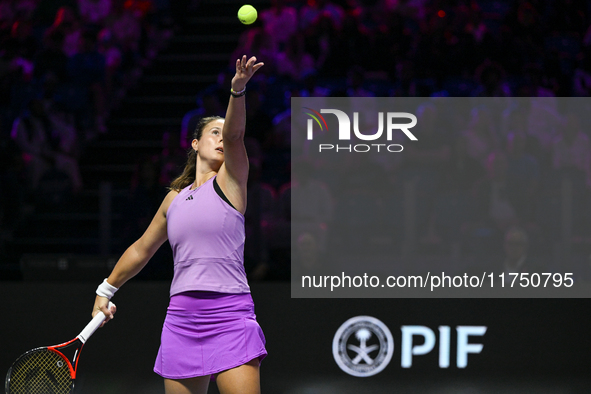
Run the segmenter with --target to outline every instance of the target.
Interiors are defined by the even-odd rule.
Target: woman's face
[[[192,140],[192,147],[196,150],[199,157],[203,160],[210,162],[219,162],[220,166],[224,159],[222,136],[222,129],[224,124],[224,120],[220,119],[209,122],[204,128],[200,140]]]

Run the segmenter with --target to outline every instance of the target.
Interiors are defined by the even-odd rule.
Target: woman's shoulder
[[[183,190],[179,191],[175,190],[170,190],[165,197],[161,206],[161,209],[165,217],[172,203],[177,196]]]

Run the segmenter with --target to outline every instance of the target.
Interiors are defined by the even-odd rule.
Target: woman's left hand
[[[254,56],[247,60],[245,54],[241,59],[237,59],[236,64],[236,73],[232,80],[232,89],[235,91],[239,91],[243,90],[247,83],[257,70],[261,68],[265,63],[256,63],[256,57]]]

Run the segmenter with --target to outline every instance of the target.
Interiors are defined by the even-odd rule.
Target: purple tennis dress
[[[267,355],[264,336],[254,313],[254,307],[243,265],[243,254],[245,235],[244,216],[230,205],[217,185],[214,176],[193,191],[189,185],[174,198],[167,212],[167,224],[168,238],[173,251],[174,263],[174,275],[170,291],[170,302],[162,331],[161,344],[153,371],[166,378],[181,379],[214,374],[246,363],[256,357],[261,361]]]

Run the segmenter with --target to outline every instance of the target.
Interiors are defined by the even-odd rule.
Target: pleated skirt
[[[250,293],[233,294],[199,291],[193,291],[175,295],[171,297],[161,336],[161,344],[153,370],[162,377],[172,379],[182,379],[210,375],[214,378],[214,374],[242,365],[254,359],[261,361],[266,357],[265,338],[254,313],[254,304]]]

